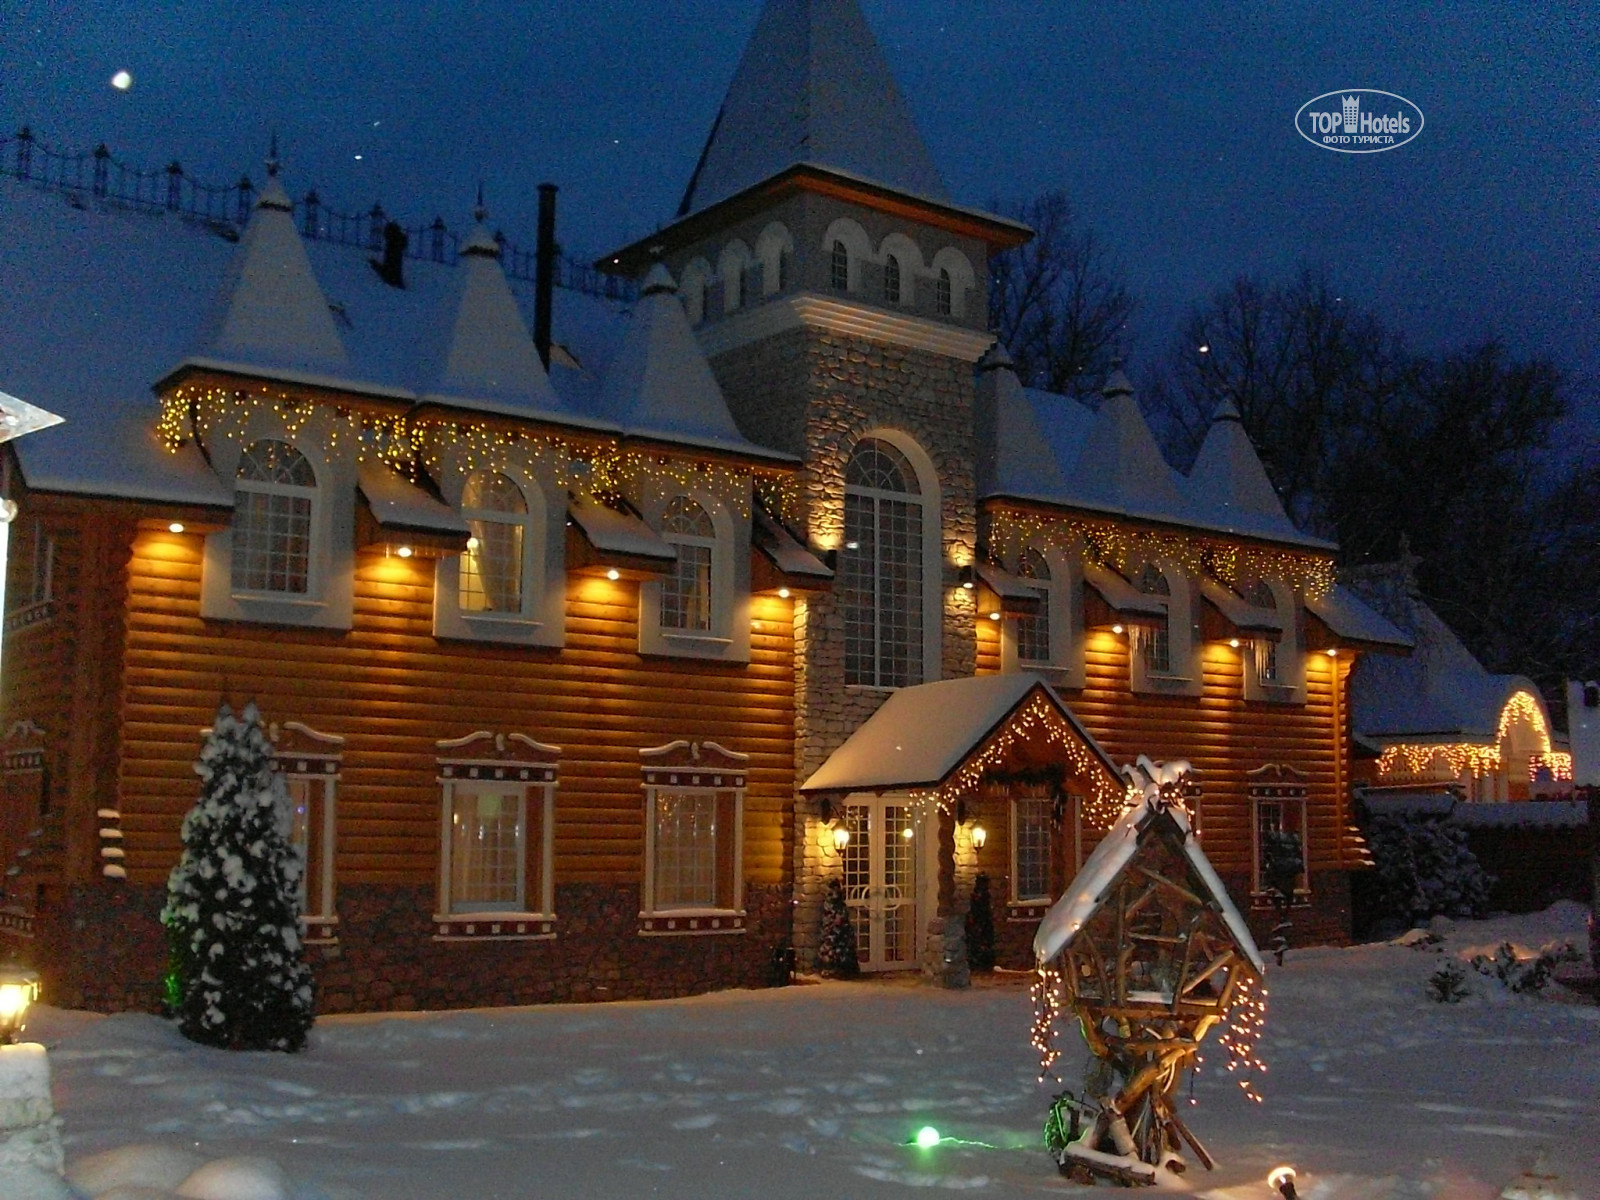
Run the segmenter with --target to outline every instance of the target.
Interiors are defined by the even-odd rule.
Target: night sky
[[[1427,351],[1497,333],[1519,354],[1549,354],[1569,373],[1587,437],[1600,441],[1600,173],[1596,159],[1600,13],[1594,4],[1407,4],[1362,2],[1151,6],[995,0],[861,0],[954,199],[978,205],[1064,187],[1084,220],[1112,247],[1141,306],[1132,341],[1135,370],[1164,352],[1186,308],[1243,272],[1281,279],[1303,263],[1323,265],[1353,300],[1368,304]],[[278,131],[290,191],[317,187],[325,204],[351,211],[380,200],[392,215],[465,225],[477,182],[484,181],[494,224],[531,246],[539,181],[562,186],[559,235],[568,251],[593,257],[642,235],[672,215],[759,10],[761,0],[676,0],[670,3],[419,4],[123,3],[8,0],[0,17],[0,124],[29,125],[48,143],[87,150],[103,140],[119,159],[156,167],[176,158],[197,177],[226,183],[247,171],[258,181],[270,131]],[[1351,86],[1388,90],[1412,100],[1427,117],[1423,134],[1402,148],[1370,156],[1327,153],[1297,136],[1293,116],[1313,96]],[[134,76],[126,92],[110,86],[119,68]]]

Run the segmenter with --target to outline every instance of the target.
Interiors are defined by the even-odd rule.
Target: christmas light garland
[[[1218,1041],[1229,1053],[1228,1070],[1248,1098],[1257,1103],[1262,1103],[1262,1097],[1256,1089],[1254,1075],[1264,1075],[1267,1071],[1266,1063],[1258,1054],[1258,1044],[1265,1026],[1267,998],[1265,983],[1258,985],[1249,974],[1240,977],[1237,993],[1227,1011],[1228,1028],[1219,1035]]]
[[[1379,774],[1420,776],[1431,770],[1435,762],[1442,759],[1452,776],[1469,773],[1476,778],[1499,771],[1503,764],[1502,746],[1512,725],[1521,721],[1531,725],[1538,737],[1541,749],[1529,757],[1528,769],[1530,781],[1536,780],[1541,769],[1548,770],[1556,780],[1572,779],[1572,756],[1568,753],[1554,750],[1543,710],[1535,696],[1525,690],[1519,690],[1511,695],[1501,712],[1493,744],[1468,742],[1454,743],[1398,743],[1385,748],[1378,761]]]
[[[1040,1059],[1039,1082],[1044,1081],[1061,1054],[1056,1044],[1056,1023],[1062,1008],[1061,993],[1063,981],[1062,974],[1057,968],[1041,964],[1030,987],[1030,996],[1034,1010],[1030,1041]]]
[[[241,442],[262,413],[290,440],[316,421],[321,440],[329,451],[347,451],[359,462],[370,458],[388,462],[415,482],[421,470],[436,471],[448,460],[467,471],[516,468],[531,476],[541,468],[551,473],[557,486],[610,501],[633,496],[648,485],[673,491],[696,490],[714,494],[742,517],[749,516],[752,490],[769,510],[785,522],[798,522],[802,504],[800,485],[793,472],[631,447],[608,435],[575,435],[509,428],[465,415],[416,418],[366,409],[350,404],[314,401],[262,383],[246,388],[181,386],[162,397],[156,432],[173,453],[192,437],[204,443],[218,436]]]
[[[1208,574],[1231,586],[1245,579],[1275,578],[1315,599],[1329,594],[1336,580],[1332,556],[1308,552],[1239,544],[1197,532],[1193,534],[1138,528],[1113,521],[1066,514],[1049,515],[1000,509],[990,512],[988,541],[992,552],[1012,560],[1031,545],[1047,545],[1069,554],[1081,553],[1092,561],[1123,573],[1131,566],[1152,559],[1173,563],[1191,577]]]

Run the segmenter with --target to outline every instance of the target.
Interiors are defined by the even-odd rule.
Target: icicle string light
[[[1541,748],[1529,757],[1528,769],[1530,781],[1536,780],[1541,769],[1548,770],[1556,780],[1569,780],[1572,776],[1572,759],[1569,753],[1554,750],[1543,710],[1535,696],[1524,689],[1511,695],[1501,712],[1493,745],[1477,742],[1443,743],[1400,743],[1385,748],[1378,762],[1380,775],[1428,775],[1440,761],[1452,776],[1469,773],[1475,778],[1498,771],[1503,765],[1502,750],[1513,724],[1531,725]]]
[[[1255,1077],[1267,1073],[1267,1066],[1258,1051],[1259,1040],[1264,1030],[1267,998],[1267,990],[1264,984],[1258,984],[1247,975],[1240,979],[1238,991],[1226,1014],[1228,1024],[1217,1040],[1229,1053],[1227,1069],[1249,1099],[1261,1104],[1262,1098],[1255,1086]]]
[[[1059,969],[1041,964],[1029,989],[1034,1011],[1030,1042],[1039,1057],[1040,1065],[1038,1080],[1043,1083],[1059,1058],[1061,1053],[1056,1043],[1057,1033],[1057,1020],[1062,1007],[1062,977]]]
[[[221,436],[238,442],[265,424],[292,440],[312,425],[326,451],[388,462],[414,481],[421,470],[436,472],[448,461],[465,471],[516,468],[530,475],[548,473],[559,487],[610,500],[633,496],[646,488],[707,491],[744,517],[749,515],[752,488],[769,510],[787,522],[798,523],[802,506],[799,482],[790,472],[624,446],[614,437],[512,429],[468,416],[415,418],[342,404],[316,401],[262,385],[246,388],[180,386],[162,398],[156,429],[165,446],[174,452],[192,437],[206,444]]]
[[[1190,576],[1209,574],[1229,585],[1255,578],[1277,579],[1315,599],[1330,593],[1335,581],[1334,561],[1330,555],[1252,545],[1242,545],[1196,531],[1192,534],[1136,528],[1107,519],[998,510],[990,515],[989,538],[990,549],[1012,560],[1030,545],[1048,545],[1069,554],[1079,554],[1121,573],[1149,558],[1174,563]]]

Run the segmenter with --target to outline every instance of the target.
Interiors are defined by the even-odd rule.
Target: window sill
[[[639,915],[639,936],[694,936],[740,934],[746,933],[746,912],[737,910],[709,909],[683,909],[669,912],[643,913]]]
[[[326,609],[326,602],[308,595],[293,593],[261,592],[242,591],[229,593],[231,598],[237,604],[254,606],[267,605],[292,607],[308,611]]]
[[[504,614],[481,612],[465,612],[459,614],[460,620],[468,626],[481,626],[486,629],[520,631],[533,631],[544,627],[544,622],[532,619],[519,614]]]
[[[661,639],[668,641],[684,643],[691,646],[715,646],[722,647],[732,645],[732,639],[709,634],[693,633],[668,630],[660,630]]]
[[[508,912],[486,912],[467,914],[433,914],[433,941],[474,941],[545,940],[554,938],[554,914]]]
[[[1027,901],[1008,902],[1006,919],[1008,923],[1019,924],[1035,924],[1041,921],[1053,902],[1048,900],[1029,900]]]
[[[844,689],[847,693],[888,695],[897,692],[904,687],[915,686],[910,684],[890,686],[884,685],[854,684],[847,684]]]

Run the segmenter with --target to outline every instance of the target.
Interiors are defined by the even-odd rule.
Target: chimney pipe
[[[547,371],[550,365],[551,349],[553,288],[558,248],[555,239],[555,214],[557,186],[551,183],[539,184],[538,226],[536,254],[535,307],[533,336],[540,359]]]

